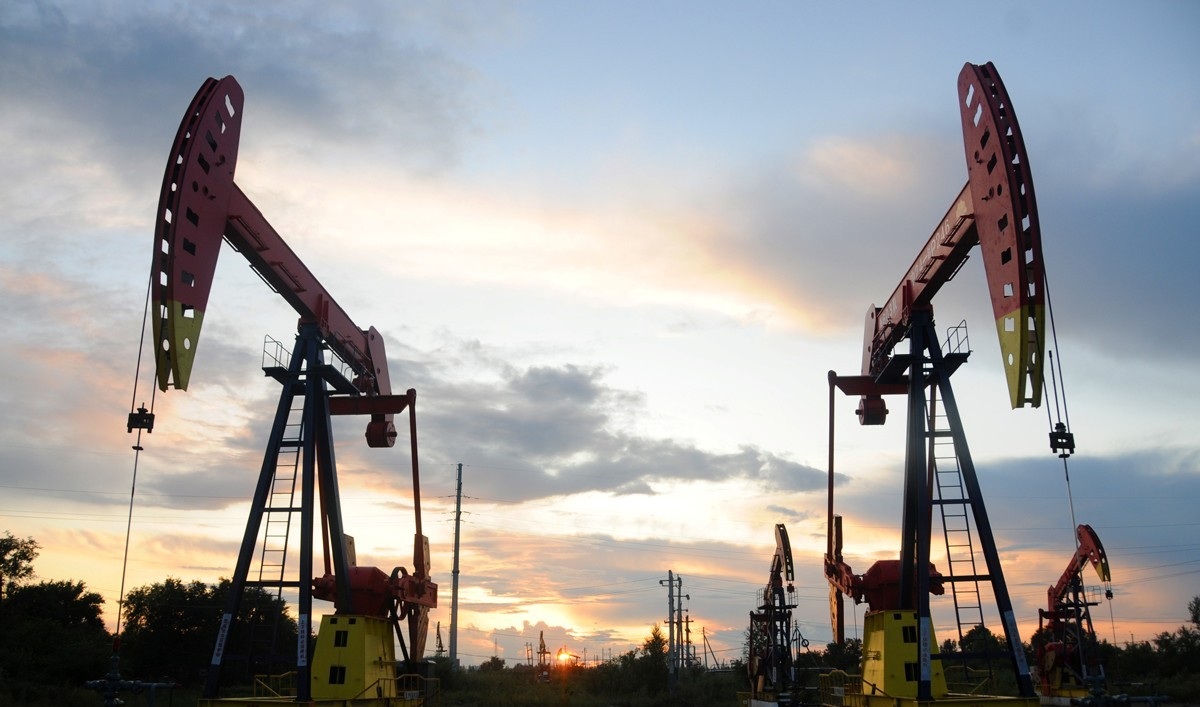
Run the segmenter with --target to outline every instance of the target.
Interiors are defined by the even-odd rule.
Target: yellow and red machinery
[[[1103,697],[1105,690],[1105,673],[1095,654],[1096,640],[1089,608],[1097,604],[1088,600],[1082,577],[1083,570],[1090,562],[1104,586],[1106,599],[1112,599],[1111,574],[1107,556],[1099,538],[1090,525],[1082,524],[1077,527],[1077,547],[1060,578],[1047,591],[1047,608],[1039,610],[1039,632],[1034,636],[1035,666],[1037,688],[1043,704],[1070,705],[1089,698]]]
[[[404,666],[411,669],[424,655],[429,609],[437,605],[437,585],[431,581],[428,540],[422,535],[414,389],[398,395],[392,392],[383,337],[373,328],[358,328],[234,181],[244,103],[243,91],[233,76],[205,80],[183,118],[166,165],[157,214],[151,289],[158,388],[187,390],[222,240],[247,259],[252,269],[299,313],[298,333],[289,359],[282,348],[264,357],[264,371],[283,385],[207,676],[203,704],[217,704],[223,664],[232,659],[228,639],[247,587],[297,593],[298,640],[289,669],[295,673],[293,700],[308,704],[408,705],[398,694],[395,644],[400,645]],[[408,410],[415,525],[412,571],[400,566],[389,572],[356,565],[353,540],[343,525],[333,445],[332,416],[368,415],[365,437],[369,447],[392,448],[397,436],[393,416]],[[324,616],[314,650],[310,644],[314,599],[333,602],[333,613]],[[152,430],[153,411],[142,408],[130,414],[129,427]],[[314,537],[319,529],[323,567],[316,577]],[[293,542],[294,525],[299,525],[298,543]],[[244,661],[245,647],[236,648]]]
[[[1012,407],[1039,406],[1043,392],[1045,298],[1039,223],[1028,156],[1009,96],[993,64],[965,64],[958,77],[958,93],[968,180],[883,306],[868,308],[860,376],[829,375],[829,461],[827,546],[824,565],[830,588],[834,642],[844,642],[843,596],[865,602],[862,679],[825,681],[823,700],[848,707],[944,702],[987,704],[1003,699],[1034,706],[1037,700],[991,527],[949,379],[967,358],[965,326],[950,329],[944,350],[934,323],[932,300],[941,287],[953,278],[975,245],[980,246]],[[835,390],[860,398],[856,416],[863,425],[883,425],[888,412],[883,396],[906,396],[907,430],[899,559],[880,561],[863,574],[856,574],[842,557],[842,518],[834,510]],[[1016,697],[997,698],[952,691],[948,678],[949,662],[960,662],[964,672],[985,660],[990,677],[994,659],[1010,673]],[[947,593],[952,597],[958,632],[955,651],[945,654],[935,636],[929,596]],[[946,542],[945,566],[939,571],[931,562],[931,539],[936,513]],[[988,619],[999,620],[1001,641],[976,641]],[[907,338],[908,352],[894,351]]]

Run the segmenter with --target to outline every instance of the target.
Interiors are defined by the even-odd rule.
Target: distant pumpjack
[[[1077,527],[1077,547],[1058,581],[1047,590],[1047,609],[1039,609],[1039,629],[1034,641],[1039,693],[1055,703],[1074,704],[1090,699],[1099,705],[1105,696],[1106,680],[1103,667],[1100,662],[1089,608],[1097,603],[1088,601],[1082,578],[1083,569],[1090,563],[1104,584],[1106,598],[1112,600],[1111,574],[1107,556],[1099,538],[1090,525],[1082,524]]]
[[[751,611],[749,628],[751,699],[765,702],[774,701],[780,705],[796,706],[802,702],[798,683],[794,655],[792,621],[792,611],[795,607],[794,566],[790,543],[785,524],[775,524],[776,551],[772,557],[767,583],[762,591],[760,605],[757,611]],[[807,646],[807,641],[801,637],[802,644]]]

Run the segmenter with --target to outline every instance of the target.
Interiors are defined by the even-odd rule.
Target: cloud
[[[247,112],[260,117],[247,123],[251,150],[307,151],[314,160],[329,161],[351,152],[358,160],[386,159],[391,165],[425,173],[442,171],[456,164],[466,134],[480,129],[471,116],[482,113],[470,105],[465,87],[476,81],[471,70],[430,39],[437,36],[449,43],[489,33],[503,13],[481,7],[470,13],[401,8],[388,3],[368,3],[348,8],[333,21],[317,3],[250,9],[236,3],[171,3],[144,9],[116,3],[100,13],[86,4],[16,1],[5,12],[0,59],[7,67],[4,89],[21,100],[6,101],[6,123],[21,112],[47,119],[64,135],[89,135],[87,153],[99,162],[141,166],[126,173],[135,175],[161,173],[166,148],[189,97],[205,76],[235,73],[248,92]],[[147,110],[148,106],[180,106],[172,110]],[[162,135],[157,143],[146,135]]]
[[[1113,606],[1117,621],[1140,631],[1160,620],[1161,630],[1174,630],[1164,613],[1182,614],[1184,606],[1164,608],[1134,599],[1132,588],[1149,582],[1175,596],[1186,596],[1197,572],[1196,545],[1186,540],[1198,522],[1190,520],[1190,502],[1200,491],[1200,459],[1192,449],[1139,449],[1118,457],[1094,458],[1078,456],[1068,461],[1072,498],[1068,500],[1061,462],[1056,458],[990,460],[976,466],[1008,588],[1026,639],[1036,627],[1037,610],[1046,606],[1046,590],[1064,571],[1074,549],[1071,508],[1077,523],[1091,524],[1105,546],[1113,571],[1113,581],[1118,597]],[[845,554],[854,571],[863,572],[877,559],[898,558],[901,478],[866,485],[851,483],[839,490],[837,512],[844,516]],[[943,570],[945,551],[940,534],[940,522],[936,514],[931,551],[938,568]],[[1152,516],[1129,511],[1143,506],[1157,509]],[[1090,586],[1099,584],[1089,570],[1084,582]]]
[[[833,133],[787,144],[784,152],[699,179],[687,179],[655,165],[629,167],[632,172],[649,168],[655,182],[681,182],[680,188],[658,194],[640,174],[623,193],[607,187],[602,225],[612,224],[610,239],[622,244],[629,234],[637,237],[621,250],[640,254],[631,265],[645,277],[653,277],[665,291],[655,301],[673,302],[670,291],[685,294],[691,304],[761,324],[819,335],[858,327],[868,303],[885,298],[967,179],[960,148],[954,141],[932,139],[922,134],[897,134],[877,137]],[[607,214],[628,214],[620,221]],[[594,206],[581,202],[580,211]]]
[[[1198,281],[1180,269],[1183,264],[1200,260],[1200,246],[1192,236],[1191,225],[1200,218],[1200,177],[1184,185],[1160,191],[1146,191],[1125,183],[1116,188],[1080,189],[1068,184],[1051,184],[1038,192],[1043,214],[1043,239],[1046,244],[1049,292],[1059,316],[1059,327],[1066,336],[1108,356],[1117,365],[1132,358],[1160,361],[1174,368],[1187,365],[1188,352],[1200,345],[1200,333],[1179,325],[1200,293]],[[1171,331],[1171,345],[1162,345],[1161,334]]]
[[[794,509],[772,504],[767,506],[766,509],[769,513],[773,513],[785,519],[795,521],[799,521],[807,519],[813,515],[809,512],[805,511],[798,511]]]
[[[455,449],[440,449],[432,453],[437,457],[469,460],[473,465],[503,469],[507,473],[479,480],[476,494],[516,501],[596,491],[630,494],[670,480],[718,482],[736,478],[789,491],[822,488],[826,474],[751,446],[732,453],[707,452],[688,443],[667,439],[651,439],[617,430],[613,420],[619,409],[625,415],[640,408],[638,395],[604,385],[604,370],[570,365],[501,369],[497,384],[454,385],[452,370],[437,372],[430,386],[431,403],[422,409],[421,425],[431,439],[455,439]],[[514,473],[524,480],[518,486],[511,483]]]

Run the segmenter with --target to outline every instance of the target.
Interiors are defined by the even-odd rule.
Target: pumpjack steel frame
[[[330,389],[344,389],[353,384],[333,365],[325,361],[323,336],[313,324],[301,325],[288,367],[269,366],[263,369],[282,384],[282,389],[249,514],[205,686],[205,697],[212,698],[217,694],[229,630],[238,612],[246,587],[293,589],[298,591],[298,636],[296,650],[297,700],[310,699],[310,635],[312,627],[313,597],[314,520],[319,520],[324,558],[324,574],[348,580],[336,582],[336,606],[350,607],[353,603],[351,592],[351,550],[347,547],[337,480],[332,421],[334,399],[330,398]],[[301,522],[298,568],[295,579],[251,580],[250,576],[265,517],[272,513],[299,513]],[[300,436],[301,460],[300,507],[268,508],[281,451],[291,443],[284,439],[296,396],[304,398]],[[415,390],[410,389],[405,396],[390,396],[392,413],[409,410],[414,484],[418,474],[416,450]],[[407,649],[401,640],[407,659]]]
[[[1004,634],[1010,662],[1021,696],[1034,696],[1033,685],[983,495],[950,380],[953,373],[967,358],[968,353],[942,353],[931,311],[914,315],[910,335],[909,353],[893,355],[891,375],[878,381],[866,376],[842,376],[829,371],[830,464],[829,469],[829,555],[841,563],[840,517],[834,514],[834,482],[833,445],[835,441],[835,389],[849,396],[905,394],[907,415],[897,607],[917,611],[919,672],[917,700],[931,700],[932,660],[940,657],[938,646],[933,645],[930,595],[939,589],[935,584],[989,582]],[[931,574],[932,507],[957,502],[969,507],[987,574],[940,573],[934,579]],[[928,453],[931,436],[950,434],[966,494],[960,499],[934,499],[934,466]],[[936,394],[945,412],[947,430],[933,429],[930,416],[931,396]],[[842,591],[832,588],[835,641],[845,637],[838,630]]]
[[[755,700],[773,698],[778,704],[793,707],[801,703],[800,687],[797,677],[792,617],[795,608],[794,563],[786,526],[780,523],[775,525],[776,551],[772,557],[768,580],[760,594],[761,603],[757,610],[749,613],[749,642],[751,653],[751,687],[750,698]],[[807,647],[807,640],[800,635],[796,642]]]
[[[942,594],[946,583],[953,588],[961,644],[964,621],[958,585],[971,582],[977,599],[979,583],[990,583],[1021,700],[1036,699],[988,515],[949,379],[968,353],[942,353],[934,324],[932,301],[938,290],[955,276],[976,244],[980,247],[1012,407],[1039,406],[1042,399],[1045,301],[1040,229],[1028,156],[1010,98],[993,64],[965,64],[959,74],[958,96],[968,180],[883,305],[867,308],[860,376],[829,375],[828,521],[825,572],[831,586],[831,613],[835,642],[844,641],[843,594],[868,602],[879,620],[874,651],[886,655],[886,670],[864,662],[863,686],[875,679],[896,681],[882,691],[922,702],[944,698],[946,690],[930,612],[930,593]],[[907,425],[899,560],[880,561],[864,575],[856,575],[842,558],[841,518],[834,513],[835,388],[860,398],[857,414],[861,425],[882,425],[888,416],[884,395],[906,395]],[[974,522],[985,572],[980,575],[973,542],[966,551],[968,572],[958,571],[951,548],[947,506],[966,505]],[[933,508],[940,507],[947,548],[948,574],[939,574],[930,562]],[[958,498],[949,498],[938,466],[937,441],[949,436],[955,453],[944,460],[954,466]],[[947,422],[945,431],[936,428],[938,397]],[[895,351],[906,337],[910,341],[907,354]],[[982,598],[974,608],[983,622]],[[878,671],[868,678],[867,668]]]
[[[374,327],[359,328],[234,181],[244,103],[242,88],[232,76],[204,81],[179,126],[164,173],[156,220],[151,285],[157,383],[160,389],[188,387],[222,240],[229,243],[299,315],[297,339],[288,365],[264,366],[283,386],[205,684],[205,704],[217,697],[229,636],[248,586],[298,591],[297,701],[308,701],[316,684],[330,699],[354,698],[355,682],[313,675],[310,642],[314,598],[332,601],[337,618],[372,626],[360,639],[361,647],[378,642],[381,659],[354,658],[354,679],[388,683],[380,692],[395,693],[393,629],[408,664],[423,657],[429,609],[436,606],[437,585],[431,581],[428,541],[422,533],[414,390],[393,395],[383,338]],[[369,447],[391,448],[397,435],[392,418],[407,409],[409,413],[415,528],[412,572],[397,566],[389,576],[377,568],[356,566],[351,538],[345,533],[338,489],[332,415],[369,415],[364,437]],[[273,537],[268,520],[257,580],[250,577],[265,517],[288,513],[278,563],[269,564],[275,577],[266,577],[268,542]],[[297,513],[300,520],[298,571],[289,578],[286,558],[291,549],[291,519]],[[283,450],[292,450],[291,489],[284,495],[276,490]],[[316,525],[322,533],[323,576],[313,578]],[[151,429],[153,413],[142,410],[130,415],[129,427]],[[289,433],[297,396],[302,399],[298,434]],[[326,350],[346,365],[347,375],[325,360]],[[408,619],[408,646],[400,628],[401,619]],[[297,480],[301,502],[295,503]]]

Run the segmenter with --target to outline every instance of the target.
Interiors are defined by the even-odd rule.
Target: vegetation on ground
[[[113,643],[102,622],[102,598],[78,580],[34,581],[33,563],[40,548],[33,538],[16,538],[6,531],[0,542],[0,707],[92,707],[102,704],[100,695],[85,684],[109,674]],[[727,707],[736,704],[736,693],[748,691],[745,664],[737,659],[721,670],[689,665],[671,681],[667,668],[667,640],[655,625],[639,648],[594,665],[558,665],[545,676],[538,667],[519,663],[508,668],[499,656],[467,669],[452,670],[444,658],[434,660],[433,670],[442,687],[437,705],[623,707]],[[129,591],[123,612],[120,675],[125,680],[178,683],[179,688],[157,696],[154,705],[195,705],[230,587],[226,579],[215,585],[171,578]],[[1092,647],[1107,671],[1109,695],[1168,696],[1176,703],[1200,704],[1200,599],[1197,595],[1188,605],[1189,623],[1149,640],[1119,646],[1101,640]],[[248,682],[248,675],[272,671],[271,655],[286,663],[298,631],[282,601],[259,590],[248,590],[243,606],[254,609],[229,632],[229,656],[267,655],[266,661],[232,660],[222,672],[223,682]],[[816,703],[816,675],[834,668],[856,673],[862,650],[857,640],[842,646],[831,644],[824,650],[805,650],[796,661],[802,684],[808,685],[806,703]],[[964,636],[965,653],[1001,648],[1000,641],[982,628]],[[152,704],[149,693],[124,692],[120,696],[129,707]],[[1015,686],[998,680],[989,684],[989,694],[1015,694]],[[946,640],[941,653],[952,656],[960,647]]]

